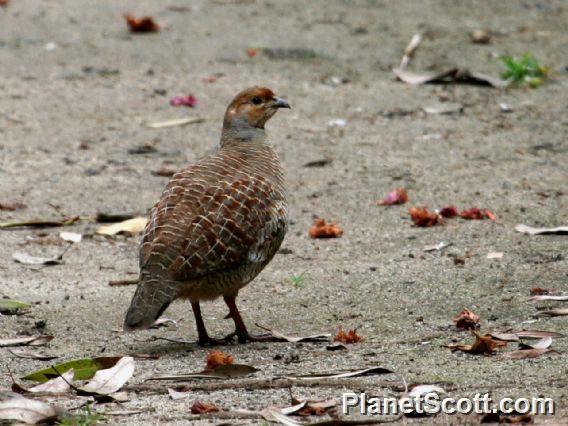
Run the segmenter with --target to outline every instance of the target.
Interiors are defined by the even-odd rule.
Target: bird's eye
[[[260,97],[256,96],[252,98],[252,103],[256,105],[258,105],[262,103],[262,101]]]

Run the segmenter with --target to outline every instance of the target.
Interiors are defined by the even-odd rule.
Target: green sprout
[[[506,68],[501,74],[501,78],[515,84],[524,84],[534,88],[539,87],[547,77],[548,73],[548,68],[540,65],[535,57],[529,53],[525,53],[521,58],[504,55],[499,58]]]
[[[291,280],[293,284],[296,288],[303,288],[304,283],[306,276],[306,271],[304,271],[298,275],[295,275],[291,276]]]
[[[58,426],[92,426],[97,424],[103,420],[103,415],[92,411],[90,403],[85,407],[80,409],[76,415],[63,418],[60,422],[57,423]]]

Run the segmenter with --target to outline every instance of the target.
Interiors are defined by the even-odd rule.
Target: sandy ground
[[[68,216],[92,216],[98,211],[147,212],[168,180],[151,173],[160,168],[178,169],[202,156],[217,143],[224,108],[237,91],[251,85],[267,85],[291,103],[293,110],[280,112],[269,124],[270,135],[288,173],[292,223],[281,253],[241,295],[238,303],[251,329],[255,321],[290,334],[335,333],[339,327],[356,328],[366,341],[337,352],[326,351],[325,344],[247,344],[226,348],[237,360],[260,367],[259,378],[382,365],[395,371],[409,383],[441,383],[456,397],[488,392],[494,397],[554,397],[559,413],[553,418],[536,416],[535,422],[560,422],[568,416],[567,395],[566,338],[553,341],[558,355],[519,362],[450,352],[443,344],[472,339],[456,330],[451,319],[466,306],[482,317],[482,331],[526,328],[567,332],[568,318],[533,318],[538,309],[560,304],[527,302],[530,287],[568,289],[567,240],[565,236],[530,237],[513,231],[517,223],[550,227],[567,224],[568,77],[566,57],[568,6],[563,1],[484,2],[426,1],[311,1],[305,5],[290,1],[102,1],[70,0],[49,1],[13,0],[0,16],[0,202],[21,201],[28,207],[14,212],[0,211],[0,221],[59,217],[52,205]],[[199,371],[208,349],[151,339],[157,337],[196,340],[194,321],[186,302],[172,305],[164,316],[178,320],[180,326],[126,335],[118,330],[135,287],[109,287],[110,280],[136,277],[138,238],[92,236],[98,224],[84,221],[66,229],[87,236],[67,252],[61,265],[41,267],[18,264],[10,256],[18,250],[41,256],[58,255],[63,249],[57,236],[61,229],[0,231],[0,296],[34,303],[26,315],[0,316],[0,338],[44,332],[56,336],[48,348],[62,359],[134,353],[159,354],[158,360],[138,361],[132,383],[137,385],[153,374]],[[420,31],[426,37],[410,67],[415,70],[440,69],[455,64],[494,74],[502,70],[494,55],[530,52],[551,69],[552,81],[538,89],[501,90],[463,85],[413,87],[394,80],[392,72],[411,36]],[[132,391],[124,407],[98,406],[97,410],[150,409],[143,414],[108,419],[108,423],[167,424],[203,421],[188,412],[194,400],[210,401],[225,409],[290,405],[289,389],[197,391],[185,400],[171,401],[162,382],[152,392]],[[393,187],[407,187],[411,205],[485,207],[496,213],[500,222],[451,220],[445,227],[413,228],[405,206],[386,208],[375,204]],[[17,377],[51,363],[18,358],[0,347],[0,387],[10,387],[7,365]],[[346,389],[378,394],[386,390],[375,382],[383,377],[361,381],[356,388],[293,387],[294,396],[337,397]],[[127,11],[154,16],[164,28],[157,34],[129,35],[121,14]],[[345,229],[341,239],[312,241],[306,234],[315,214],[338,223]],[[232,327],[221,301],[204,305],[206,323],[213,335],[227,334]],[[247,57],[249,47],[314,49],[315,57],[274,59],[263,53]],[[158,130],[147,129],[142,123],[186,116],[205,117],[204,123]],[[464,105],[462,114],[428,115],[421,109],[443,100]],[[200,103],[194,111],[168,106],[172,95],[193,93]],[[468,33],[482,28],[495,33],[492,45],[472,44]],[[478,423],[478,416],[440,416],[436,423]],[[444,241],[453,243],[443,252],[424,253],[422,247]],[[305,168],[304,163],[326,157],[334,161],[323,168]],[[157,149],[153,154],[129,154],[129,150],[149,143]],[[306,279],[298,288],[290,278],[304,272]],[[331,128],[329,121],[345,118],[345,128]],[[338,86],[329,83],[333,75],[350,80]],[[203,83],[204,76],[223,74],[215,83]],[[487,260],[488,252],[504,252],[503,259]],[[511,106],[511,113],[501,113],[499,102]],[[400,422],[433,422],[406,418]]]

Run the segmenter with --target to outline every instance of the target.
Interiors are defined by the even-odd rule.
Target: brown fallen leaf
[[[165,168],[161,168],[150,172],[152,173],[151,174],[155,176],[166,177],[171,177],[175,174],[177,170],[173,169]]]
[[[96,233],[100,235],[105,235],[110,236],[122,233],[126,234],[133,235],[140,233],[144,230],[148,220],[146,217],[137,217],[132,219],[126,220],[115,224],[102,226],[97,229]]]
[[[557,289],[544,288],[538,287],[534,287],[529,290],[529,292],[531,296],[544,295],[551,295],[557,293]]]
[[[50,335],[41,335],[39,336],[30,336],[11,338],[4,339],[0,339],[0,347],[15,346],[41,346],[47,344],[55,337]]]
[[[195,401],[191,407],[191,413],[194,414],[203,414],[220,411],[220,409],[216,406],[214,404],[201,402],[202,401]]]
[[[69,226],[82,219],[78,215],[77,217],[67,218],[60,220],[45,220],[41,219],[24,221],[16,222],[6,222],[0,223],[0,229],[14,228],[19,227],[30,227],[37,228],[52,227]]]
[[[339,330],[336,335],[335,335],[333,340],[336,341],[346,344],[352,344],[360,342],[364,340],[362,336],[360,336],[357,334],[355,329],[350,330],[346,332],[344,331],[342,327],[340,327]]]
[[[524,233],[531,235],[543,235],[547,234],[568,235],[568,226],[562,226],[554,228],[536,228],[521,224],[515,225],[515,230],[519,232]]]
[[[520,343],[519,345],[520,349],[547,349],[551,346],[553,341],[552,337],[548,336],[541,339],[537,342],[533,344]]]
[[[139,280],[138,278],[134,279],[129,279],[117,280],[113,280],[109,281],[109,286],[121,286],[134,285],[138,284]]]
[[[564,316],[568,316],[568,309],[564,308],[560,309],[560,308],[556,309],[553,309],[549,310],[541,311],[536,314],[536,316],[546,316],[551,317]]]
[[[444,346],[453,350],[452,351],[458,350],[464,352],[472,354],[479,354],[492,355],[495,349],[506,346],[508,342],[504,341],[494,340],[491,335],[487,334],[482,336],[475,331],[471,333],[475,336],[475,341],[472,345],[466,344],[449,344]]]
[[[312,238],[334,238],[341,237],[343,231],[340,227],[333,223],[326,223],[324,219],[318,218],[313,220],[314,221],[312,226],[309,231],[309,236]]]
[[[9,211],[13,211],[22,209],[26,207],[26,205],[20,202],[10,201],[6,201],[4,202],[0,202],[0,210]]]
[[[234,359],[232,355],[226,354],[218,350],[213,350],[209,352],[206,358],[206,370],[213,370],[223,365],[230,365],[234,363]]]
[[[298,410],[287,414],[291,414],[299,416],[322,416],[330,412],[334,412],[339,402],[335,398],[324,400],[299,400],[295,398],[292,398],[292,404],[296,407],[300,407]]]
[[[153,18],[149,16],[147,16],[140,18],[136,18],[131,14],[123,14],[129,28],[130,32],[135,33],[143,33],[156,32],[160,29],[159,25],[155,22]]]
[[[43,360],[41,361],[52,360],[58,358],[58,356],[43,352],[40,352],[28,349],[18,349],[9,349],[10,353],[19,358],[32,359]]]
[[[453,320],[453,321],[458,329],[463,330],[470,330],[479,329],[480,325],[480,316],[472,312],[467,309],[463,309]]]
[[[425,207],[411,207],[409,210],[409,214],[415,226],[422,227],[431,227],[444,222],[442,218],[438,213],[428,211]]]
[[[408,200],[407,191],[403,188],[396,188],[390,192],[383,200],[378,201],[378,205],[385,206],[405,204]]]

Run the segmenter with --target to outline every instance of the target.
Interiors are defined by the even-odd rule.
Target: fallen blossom
[[[202,401],[195,401],[191,407],[191,413],[194,414],[202,414],[220,411],[218,407],[213,404],[201,402]]]
[[[334,341],[337,341],[346,344],[350,344],[357,343],[363,340],[363,337],[357,334],[355,329],[350,330],[346,332],[345,332],[341,326],[338,332],[334,337]]]
[[[314,221],[312,226],[309,231],[309,236],[312,238],[335,238],[339,237],[343,234],[343,230],[334,223],[326,223],[324,219],[318,218],[313,220]]]
[[[438,213],[428,211],[425,207],[411,207],[409,210],[409,214],[414,224],[419,227],[431,227],[443,223],[442,217]]]
[[[197,98],[190,94],[191,95],[183,96],[174,96],[170,101],[170,105],[175,107],[180,106],[185,106],[193,108],[197,106]]]
[[[496,220],[496,216],[490,211],[486,209],[481,209],[474,207],[463,211],[459,214],[461,218],[471,220],[481,220],[485,219]]]
[[[251,57],[255,57],[260,50],[260,48],[247,48],[246,51],[247,56],[253,58]]]
[[[467,309],[463,309],[453,320],[453,321],[458,329],[465,330],[478,329],[480,326],[480,316],[472,312]]]
[[[452,218],[458,215],[458,211],[456,207],[452,205],[451,205],[441,208],[438,212],[439,215],[445,218]]]
[[[233,364],[234,360],[233,356],[224,353],[218,350],[213,350],[206,356],[206,370],[213,370],[223,365],[229,365]]]
[[[472,345],[466,344],[451,344],[444,346],[453,350],[453,351],[457,350],[472,354],[482,354],[489,355],[493,354],[495,349],[503,347],[507,345],[507,341],[494,340],[491,335],[487,334],[482,336],[478,333],[474,331],[473,334],[475,337],[475,341]]]
[[[406,190],[403,188],[397,188],[391,191],[384,199],[379,201],[378,204],[383,206],[405,204],[408,200],[408,196]]]
[[[140,18],[136,18],[130,14],[125,14],[124,17],[128,25],[130,32],[135,33],[142,33],[157,32],[160,28],[158,24],[154,21],[152,17],[147,16]]]
[[[530,289],[530,295],[532,296],[545,295],[549,295],[554,294],[558,291],[555,289],[535,287],[534,287]]]

